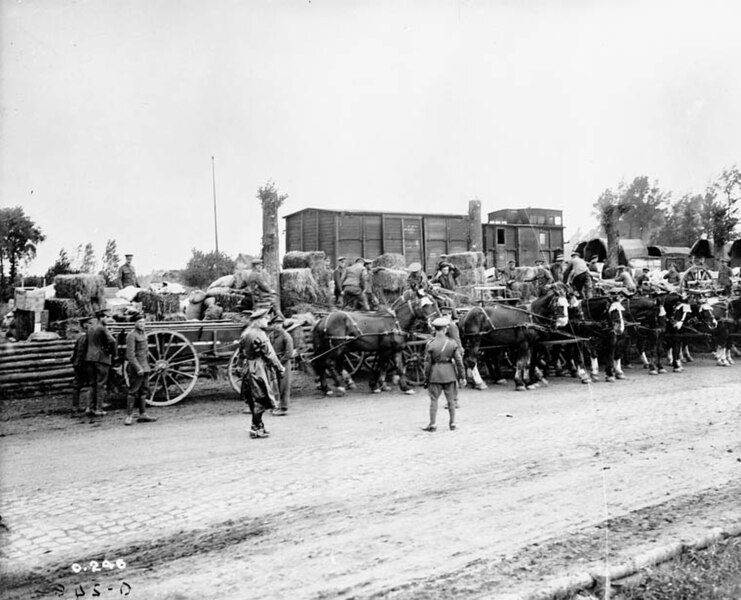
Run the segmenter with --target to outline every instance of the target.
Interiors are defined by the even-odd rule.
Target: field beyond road
[[[421,388],[415,396],[357,391],[343,398],[296,398],[288,417],[266,417],[270,439],[249,440],[249,418],[226,384],[202,387],[199,393],[175,406],[153,410],[159,422],[124,427],[120,410],[94,424],[59,414],[2,419],[0,506],[5,598],[61,597],[72,598],[81,584],[89,596],[96,581],[103,597],[118,597],[123,580],[131,587],[129,598],[472,598],[532,590],[554,577],[622,562],[626,557],[671,541],[689,540],[713,527],[741,523],[741,365],[723,369],[703,358],[680,373],[651,377],[642,369],[627,371],[627,381],[582,385],[572,379],[554,379],[550,387],[518,394],[511,386],[461,392],[458,431],[448,431],[445,411],[441,409],[437,433],[426,433],[428,398]],[[123,559],[127,567],[90,572],[89,562]],[[73,562],[89,569],[73,574]]]

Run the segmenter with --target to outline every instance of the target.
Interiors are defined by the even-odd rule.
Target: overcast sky
[[[0,201],[3,206],[21,205],[48,236],[29,272],[42,274],[62,249],[92,242],[100,259],[107,239],[116,239],[120,252],[133,252],[139,272],[185,266],[192,248],[208,251],[214,247],[211,155],[215,156],[220,249],[233,255],[258,252],[262,221],[255,191],[270,178],[289,197],[280,216],[308,207],[466,213],[468,199],[479,197],[484,211],[521,206],[563,208],[567,233],[593,225],[591,205],[604,189],[645,174],[676,194],[700,190],[724,168],[741,163],[741,2],[636,2],[447,0],[375,1],[77,0],[0,1],[1,66]]]

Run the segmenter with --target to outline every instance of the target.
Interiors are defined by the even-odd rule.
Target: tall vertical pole
[[[218,234],[217,217],[216,196],[215,173],[215,169],[214,156],[212,156],[212,173],[213,191],[214,213],[215,244],[215,250],[218,255],[219,250],[218,243]]]

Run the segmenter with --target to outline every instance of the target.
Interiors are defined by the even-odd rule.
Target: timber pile
[[[405,289],[408,273],[406,270],[394,269],[382,267],[373,268],[372,279],[372,289],[373,293],[383,305],[389,306],[401,296]]]
[[[0,345],[0,397],[4,398],[65,392],[71,390],[73,379],[73,369],[70,360],[75,342],[70,340],[55,340],[40,342],[21,342]]]

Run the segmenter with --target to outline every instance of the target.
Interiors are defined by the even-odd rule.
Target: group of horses
[[[687,351],[687,341],[702,339],[713,344],[719,366],[733,364],[732,351],[733,334],[741,332],[741,296],[714,302],[702,294],[659,293],[649,297],[618,294],[581,299],[566,284],[554,283],[529,304],[515,306],[500,302],[469,307],[457,323],[458,335],[464,350],[464,363],[469,374],[484,365],[491,378],[502,384],[502,367],[511,366],[516,390],[533,389],[546,383],[550,374],[570,374],[585,383],[598,380],[599,365],[604,364],[605,380],[611,382],[624,377],[623,362],[634,347],[651,376],[665,373],[664,360],[676,373],[683,370],[682,360],[692,360]],[[387,377],[394,374],[403,392],[415,393],[407,381],[403,351],[418,332],[432,333],[431,321],[443,314],[445,298],[407,291],[389,307],[373,313],[363,312],[334,311],[321,318],[312,331],[313,353],[312,363],[322,391],[328,395],[333,393],[326,380],[329,375],[339,393],[355,385],[349,374],[339,367],[345,352],[368,352],[377,356],[370,386],[375,393],[385,389]]]

